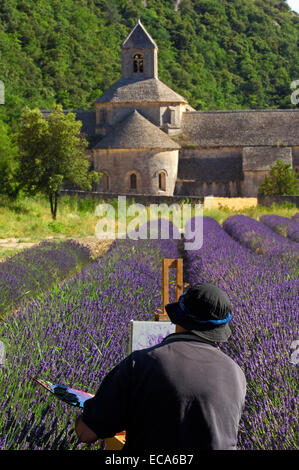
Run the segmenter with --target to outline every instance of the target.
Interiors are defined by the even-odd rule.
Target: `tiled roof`
[[[187,101],[185,98],[175,92],[157,78],[138,79],[134,78],[122,78],[116,82],[97,99],[96,103],[104,103],[113,102],[117,103],[138,102],[157,102],[186,103]]]
[[[136,49],[143,48],[158,48],[155,42],[146,30],[139,19],[138,21],[133,29],[126,38],[121,45],[121,48],[125,49],[136,48]]]
[[[136,110],[135,110],[119,124],[114,127],[112,131],[103,138],[94,148],[97,149],[106,149],[110,148],[115,149],[126,149],[130,148],[134,149],[143,148],[178,149],[181,147],[175,142],[164,132],[144,117]]]

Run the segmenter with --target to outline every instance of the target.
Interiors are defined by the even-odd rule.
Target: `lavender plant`
[[[60,383],[64,383],[94,393],[104,376],[126,355],[129,336],[129,324],[131,319],[139,320],[152,319],[156,310],[161,305],[161,280],[160,269],[162,257],[178,257],[177,240],[164,240],[158,239],[153,241],[141,240],[116,240],[101,260],[93,263],[71,279],[60,284],[53,289],[21,308],[17,317],[11,316],[0,326],[0,336],[6,344],[6,364],[0,371],[0,395],[2,399],[0,421],[0,449],[71,449],[78,448],[78,443],[73,431],[74,409],[53,399],[31,382],[30,377],[36,376]]]
[[[231,237],[252,250],[257,253],[272,256],[283,256],[288,257],[289,255],[298,257],[299,251],[299,244],[288,239],[270,229],[269,227],[258,221],[247,216],[241,215],[235,215],[226,219],[223,224],[223,228]]]
[[[274,215],[265,215],[260,218],[261,222],[279,234],[292,240],[292,241],[299,242],[299,219],[289,219],[285,217]]]
[[[186,252],[187,270],[187,279],[190,284],[203,281],[213,283],[226,291],[232,301],[233,307],[231,326],[233,334],[227,343],[222,344],[221,349],[234,359],[241,367],[247,379],[247,390],[246,405],[240,424],[238,446],[242,449],[294,449],[298,447],[296,436],[298,405],[296,397],[296,385],[298,381],[298,373],[295,365],[290,362],[291,351],[290,346],[293,340],[298,338],[298,298],[299,284],[294,265],[282,257],[276,256],[258,255],[229,236],[215,220],[205,217],[203,227],[203,245],[200,250]],[[234,234],[245,233],[234,224]],[[244,218],[238,218],[239,223],[243,223]]]
[[[69,275],[74,274],[79,268],[90,263],[91,259],[89,249],[85,247],[73,240],[68,240],[63,242],[47,241],[16,254],[0,264],[0,316],[9,310],[14,306],[27,294],[33,295],[39,293],[43,290],[50,287],[53,283],[63,279]]]

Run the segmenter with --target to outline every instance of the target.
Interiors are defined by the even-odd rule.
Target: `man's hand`
[[[82,419],[82,414],[81,414],[77,416],[75,423],[75,431],[78,437],[81,442],[90,443],[92,443],[98,440],[99,438],[84,422]]]

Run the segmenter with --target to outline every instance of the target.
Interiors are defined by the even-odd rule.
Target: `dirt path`
[[[90,248],[92,257],[95,259],[101,257],[109,248],[113,240],[99,240],[94,236],[78,238],[63,236],[53,237],[55,236],[47,236],[44,240],[34,241],[30,238],[10,238],[0,239],[0,262],[5,260],[9,256],[17,252],[31,247],[38,244],[42,241],[60,240],[64,240],[71,239],[75,240],[81,244]]]
[[[78,239],[74,239],[81,244],[90,248],[92,257],[95,259],[103,256],[109,248],[113,240],[99,240],[94,236],[89,236],[91,237],[86,237]]]

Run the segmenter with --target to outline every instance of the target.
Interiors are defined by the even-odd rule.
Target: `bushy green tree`
[[[86,151],[87,141],[80,134],[82,123],[75,120],[75,115],[71,113],[65,114],[60,106],[56,106],[48,119],[44,119],[39,109],[26,109],[22,115],[18,133],[19,157],[19,168],[17,176],[21,188],[31,196],[41,192],[48,196],[50,204],[52,217],[56,219],[59,190],[66,184],[73,184],[83,189],[91,190],[93,181],[98,181],[99,177],[98,173],[94,171],[89,171],[90,167],[89,156]]]
[[[159,76],[162,81],[189,100],[190,104],[197,109],[294,108],[290,100],[290,83],[299,77],[299,48],[294,46],[299,42],[299,16],[292,13],[285,0],[180,0],[96,0],[81,1],[67,0],[0,0],[0,80],[5,81],[7,110],[12,123],[17,120],[24,106],[52,109],[55,103],[61,103],[65,109],[90,109],[98,96],[120,77],[121,69],[120,45],[139,17],[159,46]]]
[[[5,194],[11,196],[11,197],[16,196],[18,187],[17,183],[15,179],[15,175],[17,168],[17,156],[16,147],[13,143],[10,135],[8,126],[0,119],[0,194]]]
[[[299,195],[299,182],[298,175],[292,170],[291,165],[281,161],[277,160],[275,164],[271,168],[269,176],[266,176],[264,182],[260,185],[259,192],[265,195]]]

